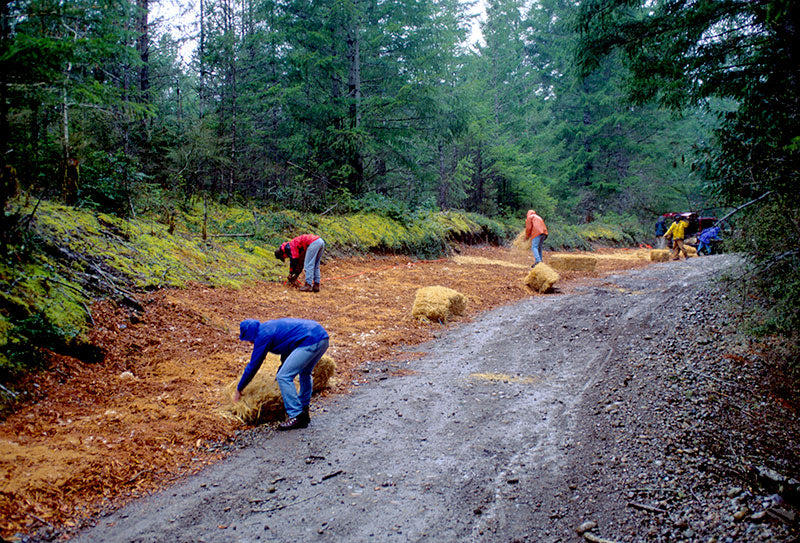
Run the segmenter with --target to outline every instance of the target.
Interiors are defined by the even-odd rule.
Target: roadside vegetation
[[[165,25],[153,2],[121,1],[102,11],[90,0],[57,3],[15,0],[0,8],[0,209],[2,305],[0,309],[0,381],[3,399],[14,398],[13,379],[42,363],[37,353],[50,349],[93,361],[102,355],[84,341],[94,299],[103,295],[136,307],[139,292],[195,282],[234,287],[246,281],[280,278],[271,250],[278,242],[308,230],[325,236],[331,254],[396,253],[429,259],[445,253],[452,242],[505,243],[518,232],[526,209],[538,209],[551,228],[548,246],[566,249],[647,244],[655,219],[664,213],[692,211],[717,217],[744,206],[724,224],[725,249],[743,252],[749,265],[736,290],[746,292],[742,320],[746,332],[795,340],[800,324],[800,207],[798,196],[798,62],[796,49],[800,3],[784,0],[632,3],[626,0],[538,1],[523,11],[518,0],[502,0],[487,6],[481,41],[469,44],[469,7],[462,2],[400,1],[378,6],[332,2],[223,1],[185,16],[195,19],[182,29]],[[190,59],[181,54],[182,42],[198,45]],[[197,33],[175,35],[192,26]]]
[[[220,204],[208,199],[194,198],[166,213],[147,210],[134,219],[49,201],[25,202],[24,198],[14,202],[17,238],[7,246],[8,256],[0,265],[0,378],[6,402],[14,398],[14,380],[46,364],[48,350],[66,354],[90,363],[101,359],[103,354],[87,341],[87,332],[94,323],[91,306],[94,301],[107,296],[124,305],[141,310],[140,296],[146,291],[197,284],[235,289],[250,281],[282,281],[286,274],[285,265],[273,256],[274,247],[300,233],[313,232],[326,238],[328,255],[348,256],[371,253],[408,255],[420,259],[437,258],[449,253],[454,242],[504,244],[515,237],[524,225],[520,218],[491,219],[475,213],[427,210],[397,212],[400,204],[376,206],[375,201],[346,215],[316,214]],[[596,243],[606,245],[629,245],[644,237],[644,232],[617,221],[578,226],[553,226],[552,246],[587,249]]]

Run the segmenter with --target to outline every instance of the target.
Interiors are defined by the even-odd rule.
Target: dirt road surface
[[[240,448],[226,459],[164,491],[133,502],[77,535],[75,541],[197,541],[579,541],[576,527],[590,521],[596,533],[615,541],[692,540],[699,531],[723,534],[734,529],[725,514],[689,524],[669,515],[667,502],[641,498],[642,488],[666,482],[665,457],[680,444],[663,438],[669,411],[660,406],[666,368],[651,346],[671,334],[673,309],[695,299],[710,280],[731,264],[731,257],[720,256],[654,265],[591,281],[569,293],[535,297],[491,311],[416,348],[426,355],[410,362],[372,361],[363,366],[366,379],[349,394],[335,396],[313,406],[310,428],[283,433],[264,427],[248,430],[236,440]],[[656,504],[643,512],[638,502]],[[398,376],[397,366],[413,370]]]

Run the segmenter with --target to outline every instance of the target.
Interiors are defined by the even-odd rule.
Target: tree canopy
[[[709,141],[697,140],[698,166],[710,188],[727,204],[736,205],[758,199],[756,206],[748,207],[740,226],[745,233],[740,246],[755,258],[771,304],[778,309],[775,319],[767,320],[786,331],[800,326],[800,294],[800,198],[797,190],[800,159],[800,134],[798,130],[800,66],[799,58],[800,4],[789,0],[669,0],[653,2],[622,0],[588,0],[581,4],[577,23],[581,33],[577,55],[583,76],[594,73],[609,56],[619,56],[627,67],[626,88],[632,103],[654,102],[680,113],[687,107],[699,107],[720,119]]]
[[[52,0],[15,0],[4,4],[0,54],[4,158],[16,170],[23,188],[68,198],[70,175],[77,175],[75,203],[127,215],[155,204],[137,201],[157,188],[175,202],[203,193],[224,200],[253,198],[272,205],[312,211],[345,211],[374,194],[411,209],[421,206],[516,215],[533,206],[565,221],[578,221],[608,213],[629,214],[647,222],[660,212],[700,205],[703,194],[685,159],[703,126],[694,114],[675,120],[651,106],[630,107],[621,100],[624,68],[617,60],[607,65],[602,75],[580,82],[571,54],[577,41],[575,4],[561,0],[545,0],[528,5],[517,0],[488,1],[482,44],[468,45],[468,5],[454,0],[397,1],[359,0],[288,1],[260,0],[201,0],[194,9],[195,32],[174,37],[151,14],[154,0],[118,0],[101,10],[95,3]],[[178,56],[179,42],[193,40],[196,50],[188,65]]]

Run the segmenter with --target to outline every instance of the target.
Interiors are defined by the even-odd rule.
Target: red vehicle
[[[688,237],[695,236],[705,229],[714,225],[717,221],[716,217],[700,217],[697,212],[685,212],[681,213],[666,213],[661,216],[667,226],[679,217],[685,219],[689,222],[689,226],[686,228],[685,235]]]

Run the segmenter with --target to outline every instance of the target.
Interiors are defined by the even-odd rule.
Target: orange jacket
[[[526,239],[531,239],[542,234],[548,234],[547,228],[542,218],[532,210],[528,210],[526,218],[526,227],[525,229]]]

